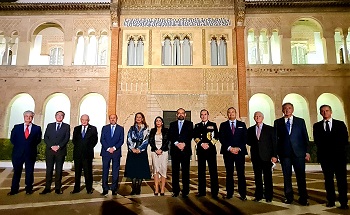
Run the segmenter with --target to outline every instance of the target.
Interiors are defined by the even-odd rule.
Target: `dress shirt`
[[[236,124],[237,120],[235,119],[236,120],[231,121],[233,120],[229,120],[229,122],[231,130],[232,130],[232,121],[235,128],[237,128]],[[227,150],[228,151],[230,151],[231,147],[230,145]],[[240,151],[241,151],[240,147],[239,150]]]
[[[28,127],[29,131],[29,135],[31,133],[32,123],[30,123]],[[27,128],[27,124],[24,123],[24,133],[26,129]]]
[[[331,118],[327,120],[323,120],[324,131],[325,130],[326,132],[326,121],[328,121],[329,127],[331,132],[332,128],[332,118]]]
[[[260,134],[261,136],[261,132],[263,125],[263,123],[259,124],[261,125],[256,125],[255,128],[256,136],[258,136],[258,126],[260,129]]]
[[[290,130],[287,132],[290,134],[292,129],[293,121],[293,115],[289,118],[290,126]],[[285,125],[287,123],[288,119],[286,116],[284,119],[285,121]]]

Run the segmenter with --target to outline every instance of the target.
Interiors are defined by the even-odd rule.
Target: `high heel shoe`
[[[158,196],[158,193],[154,192],[154,195],[157,196]]]
[[[160,196],[164,196],[165,194],[164,193],[160,193]]]

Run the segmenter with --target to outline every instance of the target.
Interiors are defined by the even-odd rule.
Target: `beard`
[[[178,120],[184,120],[185,117],[180,115],[179,117],[178,115]]]

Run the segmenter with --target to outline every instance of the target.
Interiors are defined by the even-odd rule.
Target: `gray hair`
[[[254,114],[254,116],[259,113],[263,116],[261,117],[264,117],[264,114],[262,112],[258,111],[257,110]]]
[[[28,110],[24,112],[23,115],[24,116],[28,114],[31,114],[33,118],[35,114],[33,111],[29,110]]]

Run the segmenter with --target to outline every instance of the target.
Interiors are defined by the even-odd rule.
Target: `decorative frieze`
[[[123,27],[224,27],[231,26],[231,20],[227,18],[126,18],[123,23]]]

